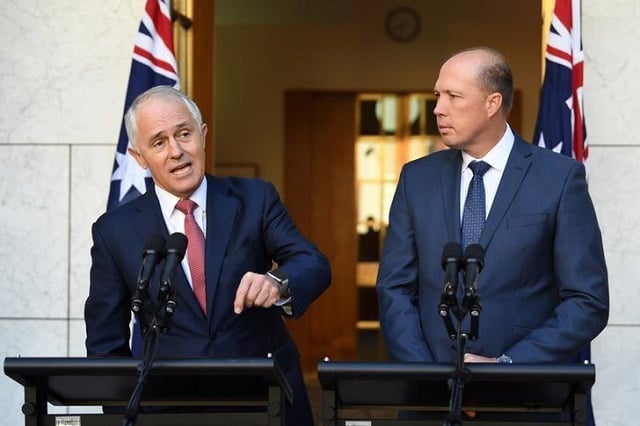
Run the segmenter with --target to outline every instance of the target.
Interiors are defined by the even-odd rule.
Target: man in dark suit
[[[178,303],[169,332],[159,335],[157,357],[202,357],[223,358],[266,357],[270,352],[282,368],[294,392],[293,405],[287,405],[287,423],[293,425],[311,425],[313,420],[299,362],[299,353],[284,324],[283,316],[299,317],[330,284],[330,268],[326,257],[304,238],[293,223],[273,186],[259,179],[229,178],[224,179],[205,174],[205,139],[207,128],[195,103],[179,91],[167,86],[160,86],[143,93],[132,104],[125,118],[131,153],[140,165],[151,172],[155,184],[145,194],[101,216],[92,227],[93,242],[90,293],[85,306],[87,356],[132,356],[129,346],[132,297],[135,293],[142,252],[150,235],[159,234],[166,237],[175,232],[185,232],[185,215],[175,207],[180,199],[190,199],[196,203],[194,218],[205,237],[204,275],[206,303],[199,304],[192,288],[194,272],[189,269],[189,251],[177,271],[174,282]],[[159,263],[148,290],[154,299],[158,289],[158,276],[163,268]],[[274,261],[277,265],[277,270],[271,270]]]
[[[598,222],[587,188],[584,166],[569,158],[527,143],[512,131],[507,121],[513,98],[513,79],[509,65],[501,54],[489,48],[475,48],[458,53],[447,60],[441,68],[435,87],[437,102],[434,112],[443,141],[451,149],[440,151],[406,164],[401,173],[390,212],[389,224],[377,281],[381,323],[389,353],[394,360],[426,362],[456,362],[456,344],[451,340],[438,310],[443,288],[442,252],[448,242],[460,243],[466,193],[473,173],[468,167],[471,162],[482,160],[489,166],[484,178],[486,222],[477,243],[484,248],[484,266],[479,276],[477,291],[482,303],[477,340],[467,343],[464,362],[506,362],[521,363],[566,362],[603,330],[607,322],[609,305],[607,272]],[[470,330],[468,314],[461,330]]]

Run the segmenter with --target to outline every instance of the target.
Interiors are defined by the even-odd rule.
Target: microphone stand
[[[464,357],[467,341],[477,339],[478,335],[479,319],[481,308],[480,300],[474,287],[469,286],[465,288],[465,295],[460,306],[455,295],[450,287],[446,284],[438,309],[439,314],[443,319],[448,333],[451,339],[457,341],[456,356],[456,368],[448,383],[451,394],[450,395],[449,412],[443,426],[458,426],[462,425],[461,409],[465,384],[469,380],[470,372],[465,368]],[[470,313],[470,332],[462,332],[462,323],[468,313]],[[458,322],[454,328],[451,314],[452,310]]]
[[[122,422],[122,426],[132,426],[136,424],[143,385],[156,357],[159,333],[166,334],[170,330],[173,314],[177,305],[177,294],[171,280],[168,280],[162,283],[162,290],[158,297],[159,305],[155,304],[149,297],[145,287],[141,296],[137,291],[132,304],[132,309],[140,325],[141,333],[143,337],[143,348],[142,359],[137,368],[137,381],[129,400]],[[150,321],[146,317],[153,315]],[[144,305],[139,302],[144,299]]]
[[[455,426],[462,425],[461,408],[465,383],[468,379],[469,373],[464,367],[464,349],[469,336],[461,330],[461,320],[457,325],[457,346],[456,369],[448,383],[451,392],[450,396],[449,411],[444,426]]]

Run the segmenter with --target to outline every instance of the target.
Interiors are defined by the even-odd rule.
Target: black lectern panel
[[[515,424],[534,421],[528,424],[583,424],[586,405],[586,395],[595,380],[595,369],[593,365],[564,364],[560,365],[528,364],[466,364],[462,410],[477,412],[479,418],[491,418],[490,424],[506,424],[502,420]],[[456,372],[456,366],[451,364],[386,363],[322,362],[318,365],[318,375],[325,397],[323,410],[326,424],[345,424],[339,410],[368,407],[383,407],[404,410],[419,410],[425,413],[440,413],[439,422],[421,424],[442,424],[450,403],[450,380]],[[397,423],[387,419],[383,424],[407,424],[407,420]],[[553,419],[545,422],[541,418]]]
[[[228,359],[220,360],[195,358],[156,360],[144,383],[140,405],[145,406],[179,406],[182,416],[192,411],[203,414],[188,414],[196,420],[196,416],[206,416],[211,419],[207,424],[215,424],[212,419],[226,413],[233,415],[220,423],[231,421],[235,424],[281,424],[285,398],[291,400],[293,396],[290,387],[277,363],[272,358],[256,359]],[[25,403],[22,410],[26,415],[27,424],[54,424],[51,416],[47,414],[47,402],[57,405],[70,406],[96,405],[109,406],[126,406],[136,384],[139,360],[128,358],[5,358],[4,373],[25,387]],[[172,424],[159,422],[160,414],[153,414],[154,422],[144,423],[144,412],[140,417],[140,424]],[[249,411],[262,412],[251,416],[251,421],[244,423],[241,417]],[[203,407],[219,407],[213,412],[204,413]],[[277,418],[275,422],[269,422],[267,415]],[[114,424],[112,418],[110,423],[81,423],[86,424]],[[30,419],[40,418],[38,422],[29,423]],[[255,423],[258,414],[263,419]]]

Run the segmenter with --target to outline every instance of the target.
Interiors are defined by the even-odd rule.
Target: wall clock
[[[417,37],[421,28],[421,21],[420,16],[417,11],[411,8],[402,6],[404,7],[397,7],[389,11],[385,19],[385,29],[388,36],[393,40],[399,42],[409,42]]]

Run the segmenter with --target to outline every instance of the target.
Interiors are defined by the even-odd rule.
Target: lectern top
[[[272,358],[223,359],[190,358],[186,359],[163,359],[155,361],[147,377],[141,400],[141,404],[166,404],[186,402],[199,403],[215,400],[230,401],[234,400],[261,401],[268,399],[268,387],[280,385],[288,399],[292,399],[292,390],[277,362]],[[45,390],[49,402],[62,405],[126,405],[136,382],[140,360],[128,358],[105,357],[101,358],[5,358],[4,367],[5,374],[24,386],[39,386]]]

